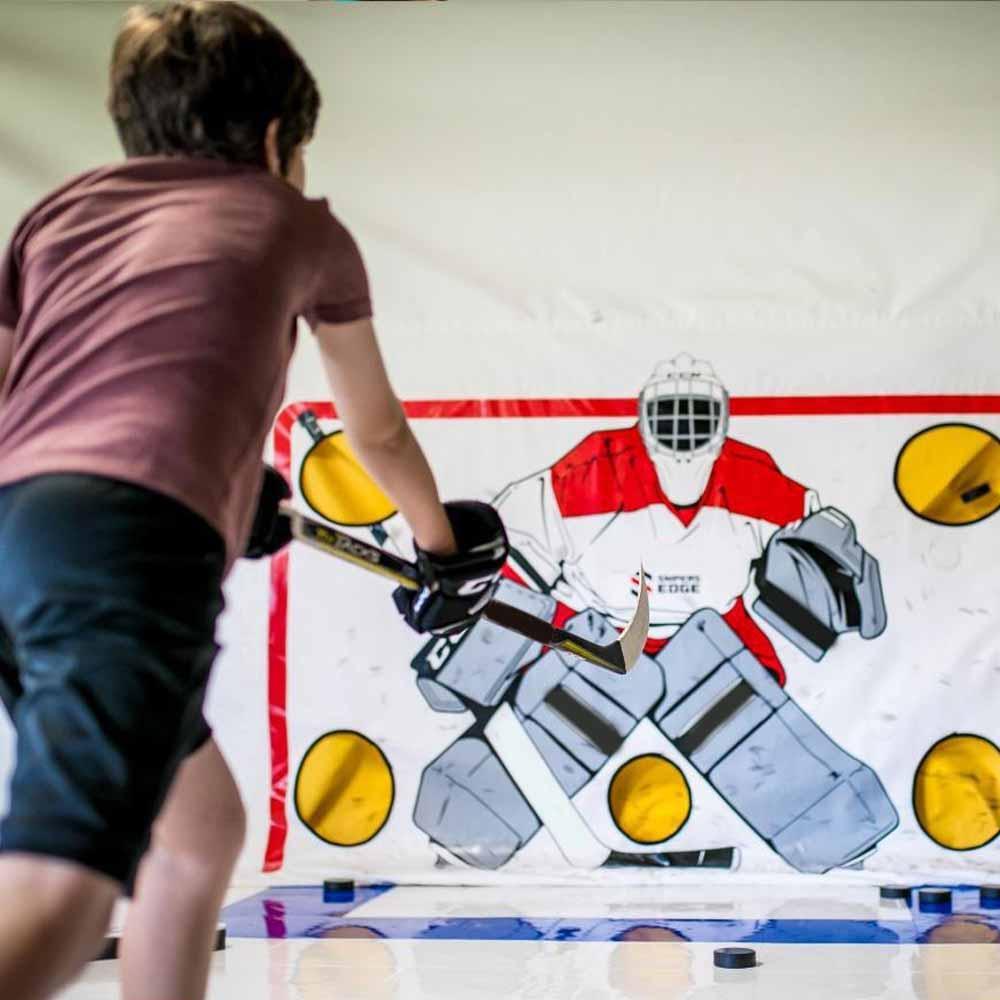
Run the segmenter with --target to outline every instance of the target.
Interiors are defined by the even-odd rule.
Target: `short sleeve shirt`
[[[349,322],[371,316],[368,280],[356,242],[323,200],[309,199],[262,169],[187,157],[139,157],[80,176],[47,197],[24,218],[7,247],[0,270],[0,336],[13,336],[13,356],[0,393],[0,485],[49,472],[84,472],[129,481],[172,497],[202,516],[224,537],[231,562],[244,546],[256,504],[264,442],[281,402],[299,315],[312,324]]]

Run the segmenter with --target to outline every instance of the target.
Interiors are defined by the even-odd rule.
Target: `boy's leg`
[[[151,844],[140,866],[121,944],[123,1000],[196,1000],[204,996],[219,910],[243,841],[246,817],[233,777],[214,740],[209,739],[181,765],[153,831]]]
[[[0,992],[5,1000],[36,1000],[78,970],[92,954],[106,928],[110,902],[135,873],[151,827],[200,724],[203,696],[215,654],[214,625],[222,606],[221,584],[225,555],[220,538],[197,517],[171,501],[135,487],[90,477],[51,475],[0,490],[0,548],[6,560],[0,579],[0,614],[17,668],[13,683],[0,683],[0,694],[10,710],[18,740],[9,811],[0,830]],[[32,916],[28,934],[19,932],[26,911]]]
[[[113,904],[121,888],[114,880],[74,863],[37,855],[11,853],[0,856],[0,897],[7,902],[0,910],[0,978],[4,1000],[44,1000],[73,979],[85,963],[96,956],[107,930]]]
[[[71,862],[29,854],[0,855],[0,895],[17,903],[0,909],[0,980],[6,1000],[33,1000],[47,996],[71,980],[82,964],[96,954],[107,928],[111,908],[120,888],[115,881]],[[0,699],[12,717],[23,691],[10,638],[0,624]]]

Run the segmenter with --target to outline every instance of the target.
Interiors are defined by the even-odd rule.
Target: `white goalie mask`
[[[642,389],[639,399],[639,429],[649,455],[655,466],[661,487],[670,501],[680,506],[695,505],[703,494],[714,464],[720,453],[728,430],[729,414],[729,396],[710,364],[685,353],[658,365]]]

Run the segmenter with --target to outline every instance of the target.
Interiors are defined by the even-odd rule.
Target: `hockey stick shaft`
[[[281,513],[289,519],[294,538],[312,547],[389,579],[408,590],[418,591],[421,586],[420,575],[415,565],[396,555],[344,532],[302,514],[286,504],[282,504]]]
[[[626,674],[641,654],[648,630],[648,595],[640,586],[639,602],[632,621],[617,640],[607,645],[602,645],[571,634],[545,621],[502,602],[490,601],[482,611],[483,616],[501,626],[542,644],[561,649],[613,672]],[[317,549],[384,577],[409,590],[418,590],[422,585],[419,571],[413,563],[337,529],[305,516],[287,504],[282,504],[281,513],[289,519],[294,538]]]

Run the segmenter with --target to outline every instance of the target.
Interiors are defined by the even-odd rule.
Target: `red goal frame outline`
[[[271,558],[268,651],[268,718],[271,784],[269,829],[262,871],[277,872],[283,865],[288,829],[287,807],[289,768],[287,717],[287,633],[289,552],[287,548]],[[1000,414],[1000,395],[860,395],[816,396],[745,396],[731,398],[730,411],[733,416],[799,416],[979,414]],[[636,396],[621,398],[498,398],[407,401],[403,405],[409,419],[481,419],[578,417],[583,418],[636,416]],[[273,431],[274,466],[291,480],[291,433],[299,414],[309,409],[320,419],[335,419],[338,413],[330,401],[291,403],[278,414]]]

